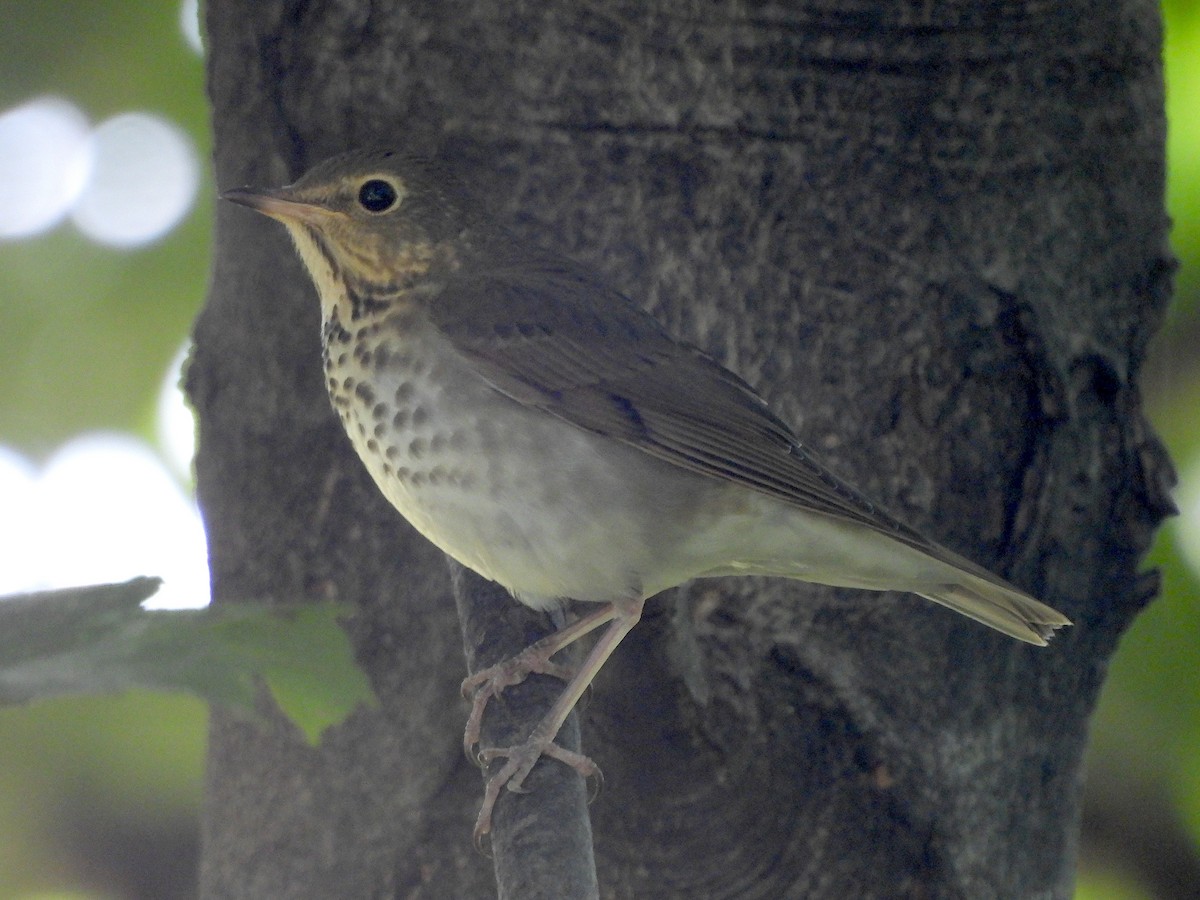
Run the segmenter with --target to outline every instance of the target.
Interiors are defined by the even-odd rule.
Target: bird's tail
[[[1070,620],[1056,610],[1038,601],[1010,585],[997,583],[977,577],[969,572],[958,572],[962,580],[919,591],[920,596],[941,604],[1015,638],[1035,645],[1044,646],[1058,628],[1072,624]]]

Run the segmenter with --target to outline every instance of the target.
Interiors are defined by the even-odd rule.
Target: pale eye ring
[[[398,193],[395,187],[388,181],[378,178],[372,178],[363,183],[357,195],[358,202],[363,209],[376,214],[385,212],[395,206],[398,200]]]

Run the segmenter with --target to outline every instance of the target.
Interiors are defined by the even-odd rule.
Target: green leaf
[[[297,605],[283,608],[261,604],[230,604],[199,610],[143,610],[140,604],[158,589],[159,579],[137,578],[125,583],[34,593],[0,599],[0,705],[22,704],[64,695],[110,694],[134,688],[187,693],[253,714],[258,685],[265,683],[282,709],[314,743],[326,728],[343,720],[357,705],[374,703],[374,694],[337,619],[349,610],[332,602]]]

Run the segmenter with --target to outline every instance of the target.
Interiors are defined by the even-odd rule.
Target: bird
[[[503,789],[517,790],[542,755],[557,759],[590,776],[598,771],[591,760],[554,743],[561,725],[611,653],[640,619],[646,599],[696,578],[751,575],[780,577],[839,587],[916,593],[1029,645],[1043,645],[1069,619],[1025,591],[907,526],[830,470],[742,378],[674,335],[595,271],[557,253],[521,240],[488,214],[463,181],[440,163],[397,149],[352,150],[319,163],[286,187],[229,189],[221,197],[279,221],[286,227],[320,297],[324,372],[330,400],[355,450],[381,492],[413,527],[451,557],[537,610],[554,610],[571,600],[587,611],[514,657],[467,677],[463,692],[475,698],[463,739],[468,752],[476,745],[487,700],[536,671],[566,679],[564,691],[524,741],[475,754],[481,765],[500,758],[505,764],[489,777],[475,829],[476,844],[490,831],[493,809]],[[603,627],[582,664],[572,670],[552,660],[558,650]]]

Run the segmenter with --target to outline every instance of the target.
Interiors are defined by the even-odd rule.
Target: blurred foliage
[[[199,700],[131,692],[118,698],[74,698],[0,712],[0,896],[185,897],[192,882],[206,712]],[[124,253],[94,245],[67,224],[36,238],[0,244],[0,333],[7,337],[0,362],[0,442],[40,458],[73,434],[94,428],[123,429],[151,439],[156,391],[202,300],[207,279],[213,191],[210,180],[201,187],[201,202],[182,224],[155,245]],[[95,122],[134,109],[158,113],[184,127],[206,160],[210,143],[201,59],[183,42],[178,5],[152,0],[4,0],[0,47],[0,112],[47,93],[69,98]],[[1200,844],[1200,691],[1197,667],[1200,627],[1197,575],[1179,557],[1181,524],[1165,529],[1150,561],[1164,572],[1165,596],[1144,614],[1122,643],[1095,721],[1089,792],[1102,791],[1110,781],[1160,783],[1195,844]],[[1155,342],[1145,385],[1148,408],[1186,478],[1200,480],[1200,195],[1200,2],[1169,0],[1164,5],[1167,31],[1170,209],[1175,222],[1173,245],[1183,262],[1176,300],[1165,331]],[[1079,900],[1140,900],[1154,895],[1135,873],[1085,853]]]
[[[1168,89],[1167,97],[1169,178],[1168,183],[1168,206],[1174,220],[1172,244],[1183,265],[1176,283],[1176,295],[1173,305],[1174,315],[1194,317],[1200,305],[1200,3],[1195,0],[1167,0],[1162,4],[1166,39],[1164,58]]]
[[[195,883],[198,802],[201,790],[207,709],[203,701],[186,696],[132,692],[116,697],[62,699],[30,709],[0,709],[0,898],[66,895],[101,898],[168,898],[190,896],[165,887],[173,882]]]
[[[0,597],[0,707],[37,702],[68,695],[101,695],[141,689],[188,693],[257,719],[259,691],[264,684],[280,708],[314,745],[325,729],[345,719],[357,706],[374,704],[375,696],[339,620],[353,610],[330,602],[290,604],[285,607],[250,603],[228,604],[200,609],[143,609],[141,605],[158,591],[160,579],[141,577],[119,584],[94,585]]]

